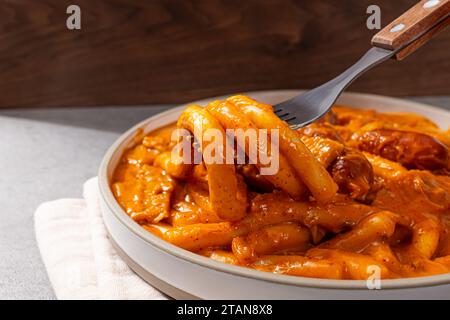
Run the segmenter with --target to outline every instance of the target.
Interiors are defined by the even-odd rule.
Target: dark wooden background
[[[417,1],[411,0],[147,0],[0,0],[0,107],[119,105],[183,102],[203,97],[242,91],[283,88],[309,88],[328,80],[354,62],[369,46],[370,39],[375,32],[366,29],[366,7],[371,4],[378,4],[382,10],[382,21],[384,26]],[[411,57],[402,62],[390,61],[362,78],[352,86],[350,90],[391,95],[450,95],[450,31],[448,30]],[[69,31],[66,27],[66,9],[69,4],[78,4],[82,11],[82,31]]]

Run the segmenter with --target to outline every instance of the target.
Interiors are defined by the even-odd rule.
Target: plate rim
[[[183,249],[169,243],[147,231],[130,218],[120,206],[114,197],[110,187],[108,176],[108,170],[113,157],[119,148],[133,137],[138,129],[142,128],[157,120],[181,112],[188,104],[203,104],[215,99],[220,99],[229,95],[224,95],[200,100],[181,105],[147,118],[133,126],[117,138],[104,155],[99,169],[98,178],[100,196],[112,214],[134,234],[152,246],[178,258],[208,268],[234,275],[269,282],[293,286],[328,289],[342,289],[367,290],[367,280],[338,280],[311,278],[276,274],[225,264]],[[383,290],[414,288],[436,286],[450,284],[450,273],[424,277],[381,280]],[[440,108],[426,104],[407,100],[371,94],[347,92],[342,95],[343,98],[358,98],[383,102],[390,104],[407,104],[423,110],[432,110],[446,117],[450,117],[450,112]],[[301,92],[303,90],[264,90],[248,92],[243,94],[254,96],[273,93],[290,95]]]

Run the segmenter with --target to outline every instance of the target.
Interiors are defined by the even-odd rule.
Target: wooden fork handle
[[[395,57],[397,60],[401,60],[418,49],[446,27],[450,25],[450,0],[422,0],[408,11],[391,23],[374,36],[372,40],[372,45],[378,47],[390,50],[399,50]]]

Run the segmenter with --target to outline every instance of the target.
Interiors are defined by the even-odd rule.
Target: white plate
[[[99,181],[102,200],[101,204],[104,221],[111,239],[119,253],[135,272],[147,281],[167,294],[175,298],[228,299],[422,299],[445,299],[450,297],[450,274],[410,279],[382,280],[381,290],[369,290],[365,281],[317,279],[272,274],[225,264],[195,254],[172,245],[146,231],[126,215],[114,198],[110,188],[110,180],[124,149],[130,145],[136,130],[142,128],[146,133],[163,126],[176,121],[185,106],[181,106],[147,119],[132,128],[121,136],[111,147],[103,159],[99,173]],[[385,97],[365,94],[344,93],[337,103],[360,108],[369,108],[382,111],[418,113],[428,117],[446,129],[450,124],[450,113],[441,109],[418,103]],[[248,93],[248,95],[259,101],[272,104],[288,99],[300,91],[279,90]],[[219,97],[195,102],[202,105]]]

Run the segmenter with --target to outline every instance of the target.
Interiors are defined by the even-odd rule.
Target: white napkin
[[[117,254],[108,239],[105,227],[102,220],[99,204],[99,194],[97,178],[92,178],[85,183],[83,189],[83,199],[63,199],[44,203],[40,205],[35,214],[35,230],[38,245],[52,285],[58,299],[168,299],[165,295],[153,288],[136,275]]]

